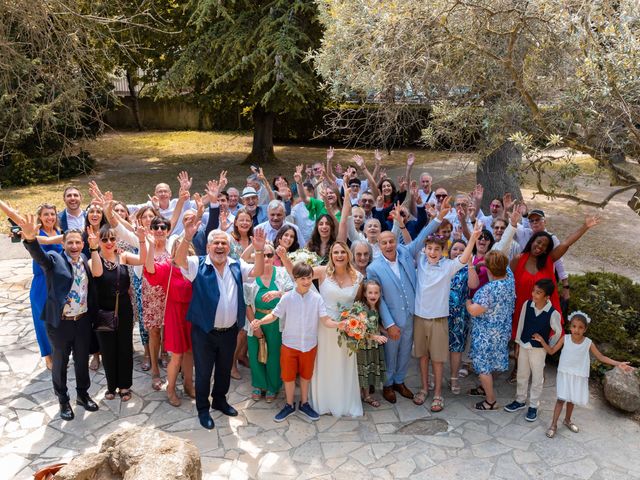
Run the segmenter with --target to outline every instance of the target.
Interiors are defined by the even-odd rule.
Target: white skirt
[[[557,372],[556,384],[557,386],[557,398],[581,406],[587,405],[589,397],[588,377],[584,377],[564,372]]]

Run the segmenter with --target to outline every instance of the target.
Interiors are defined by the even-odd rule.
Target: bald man
[[[177,197],[173,199],[171,197],[172,193],[169,185],[165,183],[160,183],[155,186],[154,194],[158,202],[158,209],[161,215],[167,219],[171,219],[178,201]],[[181,234],[183,230],[182,219],[182,215],[190,209],[197,209],[194,201],[188,201],[184,203],[181,215],[176,226],[172,232],[172,234],[177,235]],[[132,215],[141,208],[147,206],[154,206],[151,200],[142,204],[126,205]]]

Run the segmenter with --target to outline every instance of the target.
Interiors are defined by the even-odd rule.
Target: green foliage
[[[3,159],[3,164],[0,168],[0,184],[5,187],[30,185],[51,182],[66,178],[89,173],[95,165],[95,160],[86,152],[82,151],[77,155],[72,155],[61,157],[57,155],[45,157],[29,157],[22,153],[16,153],[12,155],[6,155]]]
[[[570,275],[571,291],[571,310],[581,310],[588,314],[592,320],[586,335],[593,340],[602,353],[614,359],[629,361],[636,366],[640,366],[640,285],[633,283],[630,279],[617,274],[605,272],[589,272],[583,275]],[[592,368],[592,372],[597,375],[601,375],[608,368],[596,361]]]

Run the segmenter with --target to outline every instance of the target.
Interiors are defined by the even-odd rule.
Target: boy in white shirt
[[[295,289],[285,293],[272,312],[261,319],[257,319],[251,322],[251,327],[255,328],[272,322],[279,318],[282,331],[282,341],[280,361],[281,365],[281,376],[285,387],[286,403],[282,409],[273,419],[277,422],[282,422],[295,411],[294,397],[296,376],[300,376],[301,399],[299,405],[299,410],[311,420],[315,421],[319,419],[319,414],[308,404],[308,395],[310,382],[313,375],[314,366],[317,349],[318,331],[318,324],[321,320],[327,327],[340,328],[345,322],[335,322],[327,314],[323,299],[317,291],[310,289],[313,277],[313,270],[311,266],[300,262],[294,265],[292,272],[296,285]]]
[[[420,256],[418,263],[417,282],[415,301],[414,330],[414,356],[419,357],[422,385],[422,389],[414,397],[414,404],[422,405],[428,396],[429,358],[432,362],[435,384],[434,395],[431,407],[431,412],[440,412],[445,407],[441,389],[444,362],[448,359],[449,352],[448,321],[450,284],[452,279],[458,271],[465,267],[471,257],[473,247],[482,230],[482,222],[477,222],[468,244],[460,256],[453,260],[442,257],[446,239],[433,235],[426,238],[424,252]]]

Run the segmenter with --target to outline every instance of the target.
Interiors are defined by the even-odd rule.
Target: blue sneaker
[[[504,407],[504,410],[511,413],[525,408],[526,404],[514,400],[514,401]]]
[[[279,423],[283,421],[289,416],[295,412],[295,405],[292,405],[285,403],[284,407],[283,407],[279,413],[275,415],[274,420],[274,421]]]
[[[525,417],[526,421],[533,422],[538,419],[537,418],[537,408],[531,407],[529,407]]]
[[[308,402],[307,402],[303,404],[301,402],[299,405],[299,411],[305,415],[308,418],[313,421],[317,421],[320,417],[318,413],[312,408]]]

